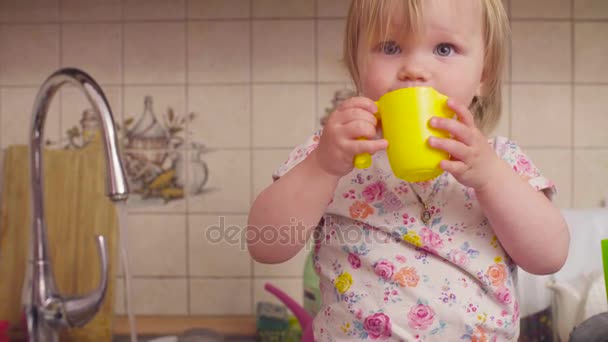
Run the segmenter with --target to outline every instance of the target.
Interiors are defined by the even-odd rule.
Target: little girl
[[[331,114],[324,127],[295,149],[273,175],[275,182],[258,195],[249,213],[248,246],[252,258],[263,263],[278,263],[288,260],[301,250],[313,231],[315,236],[314,263],[320,278],[323,305],[313,321],[315,341],[373,340],[410,341],[515,341],[519,334],[519,309],[515,291],[517,266],[533,274],[547,274],[559,271],[567,256],[569,234],[565,221],[550,201],[556,189],[538,170],[515,143],[502,137],[487,138],[500,116],[501,81],[508,30],[508,21],[500,0],[353,0],[348,14],[344,51],[346,63],[360,96],[345,101]],[[435,117],[429,121],[433,127],[450,132],[451,139],[431,138],[428,142],[431,147],[447,152],[451,158],[440,163],[444,173],[431,181],[411,183],[396,178],[391,171],[386,154],[387,143],[383,138],[374,114],[377,110],[374,101],[394,89],[429,85],[449,97],[448,105],[457,115],[457,120]],[[372,166],[367,169],[353,169],[353,156],[364,152],[374,155]],[[260,240],[255,238],[269,233],[292,239]]]

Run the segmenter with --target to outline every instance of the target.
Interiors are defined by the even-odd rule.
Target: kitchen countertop
[[[210,330],[220,335],[225,342],[253,342],[258,341],[256,330],[256,320],[254,315],[214,316],[156,316],[138,315],[136,319],[138,342],[146,342],[159,337],[171,336],[175,336],[179,337],[189,330]],[[113,321],[113,342],[130,342],[130,335],[128,319],[126,315],[116,315]],[[22,334],[17,334],[10,340],[21,341],[25,340]]]
[[[256,335],[256,320],[254,315],[226,316],[144,316],[138,315],[136,318],[136,324],[139,335],[156,335],[160,336],[169,335],[179,335],[188,330],[193,329],[210,329],[226,336],[247,336],[252,337]],[[127,316],[121,315],[115,317],[113,327],[114,335],[129,335],[129,325]]]

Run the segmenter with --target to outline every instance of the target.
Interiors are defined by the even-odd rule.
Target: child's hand
[[[447,104],[457,114],[458,120],[436,117],[432,118],[430,123],[432,127],[446,131],[453,135],[451,139],[432,137],[428,140],[430,146],[444,151],[451,155],[451,160],[442,160],[440,167],[454,176],[462,184],[477,190],[489,183],[492,177],[494,171],[500,160],[488,142],[486,137],[477,128],[472,114],[469,109],[456,103],[450,99]]]
[[[384,139],[372,140],[358,140],[357,138],[364,137],[368,139],[373,139],[376,134],[377,120],[373,113],[377,112],[377,106],[371,99],[360,97],[354,97],[343,102],[329,117],[323,129],[319,144],[313,152],[320,168],[330,174],[341,177],[349,173],[353,168],[353,159],[355,155],[367,152],[372,154],[387,147],[389,143]]]

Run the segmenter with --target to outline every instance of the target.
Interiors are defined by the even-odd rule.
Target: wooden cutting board
[[[97,287],[100,276],[100,261],[93,235],[100,234],[106,237],[110,261],[108,290],[103,306],[95,318],[84,327],[63,332],[60,341],[82,341],[110,342],[114,309],[118,234],[115,208],[105,194],[105,160],[101,142],[99,138],[83,148],[76,150],[44,150],[45,213],[48,230],[47,234],[52,265],[58,289],[63,296],[88,293]],[[27,145],[9,146],[5,152],[0,229],[0,320],[8,320],[15,324],[19,323],[22,313],[21,301],[30,231],[29,151]]]

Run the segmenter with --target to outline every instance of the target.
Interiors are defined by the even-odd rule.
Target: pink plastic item
[[[10,323],[7,321],[0,321],[0,342],[9,342],[9,335],[8,335]]]
[[[270,284],[266,282],[265,287],[266,290],[274,295],[290,309],[295,316],[299,322],[302,329],[302,342],[314,342],[313,326],[312,324],[313,318],[300,305],[284,292]]]

